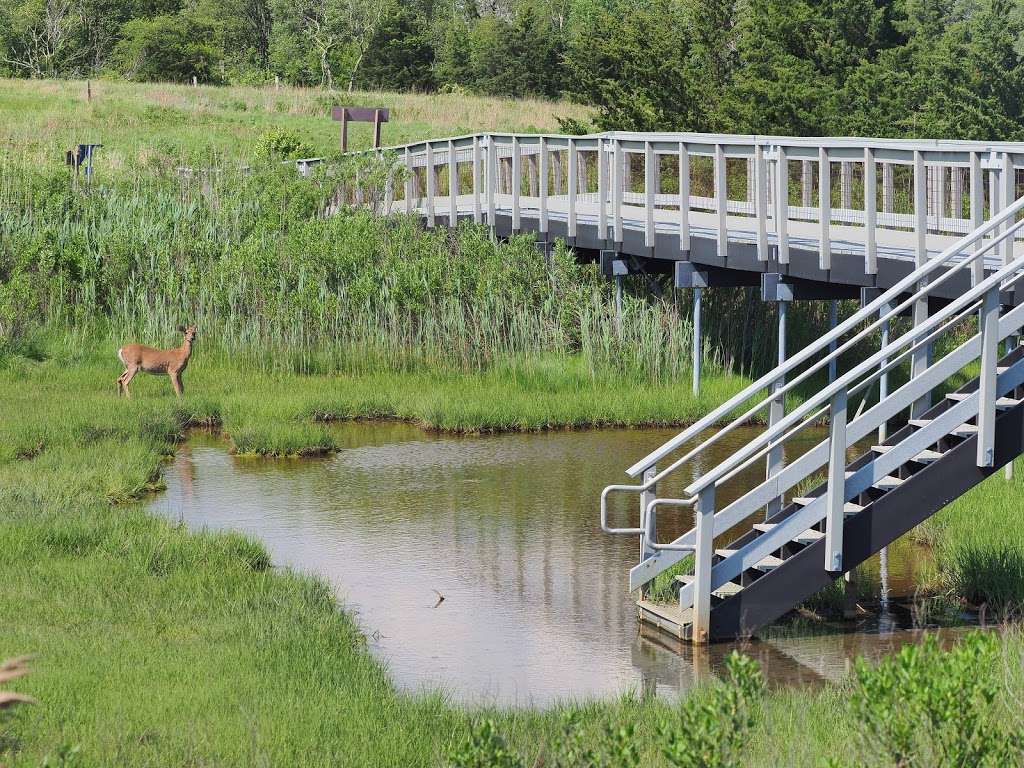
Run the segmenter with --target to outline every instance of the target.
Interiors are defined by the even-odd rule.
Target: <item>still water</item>
[[[218,439],[196,434],[165,469],[167,491],[150,502],[153,511],[196,528],[234,529],[262,539],[276,564],[315,574],[331,582],[342,605],[356,613],[374,651],[388,666],[397,685],[403,689],[441,688],[459,702],[540,705],[639,690],[673,696],[718,669],[730,645],[697,650],[666,644],[659,636],[639,631],[627,585],[628,569],[637,561],[637,538],[605,536],[598,528],[598,497],[605,484],[625,481],[624,468],[675,433],[667,430],[617,430],[467,437],[431,434],[405,424],[356,422],[337,426],[341,452],[323,460],[233,458]],[[813,685],[845,676],[855,655],[879,656],[920,637],[889,615],[872,614],[846,630],[750,641],[744,649],[761,660],[768,681],[784,685]],[[889,552],[887,582],[893,598],[911,593],[920,560],[906,544]],[[691,527],[690,510],[665,510],[659,516],[659,539],[667,540]],[[723,440],[722,459],[752,437],[741,430]],[[616,509],[619,524],[634,518],[635,495]],[[698,467],[659,493],[675,494]],[[736,484],[749,486],[764,469],[758,466]],[[866,566],[867,577],[878,581],[878,562]]]

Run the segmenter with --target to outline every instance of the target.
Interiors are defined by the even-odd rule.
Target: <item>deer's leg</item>
[[[127,367],[118,378],[116,381],[118,392],[119,397],[124,394],[124,388],[123,383],[128,372]]]
[[[138,368],[133,368],[129,367],[124,373],[119,381],[124,395],[130,398],[129,387],[130,383],[138,371]]]
[[[175,371],[169,371],[169,377],[175,393],[178,397],[181,397],[183,390],[179,372]]]

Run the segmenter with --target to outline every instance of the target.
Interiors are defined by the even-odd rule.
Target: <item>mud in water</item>
[[[435,436],[408,425],[357,422],[336,427],[343,450],[328,459],[260,459],[231,457],[220,440],[196,434],[165,469],[167,491],[151,501],[152,511],[195,528],[234,529],[262,539],[276,564],[318,575],[332,583],[343,606],[356,613],[375,653],[387,664],[397,685],[404,689],[440,688],[462,702],[546,706],[559,700],[603,697],[630,690],[673,696],[718,671],[730,645],[695,650],[638,628],[633,600],[627,592],[627,573],[637,558],[637,538],[605,536],[598,528],[598,498],[605,484],[625,481],[624,468],[674,434],[674,430],[611,430],[474,437]],[[862,569],[871,591],[886,585],[889,610],[873,610],[856,623],[809,627],[805,621],[766,632],[774,639],[749,641],[743,649],[761,660],[767,680],[777,685],[813,685],[845,676],[855,655],[880,656],[919,638],[898,598],[911,594],[928,557],[907,541],[891,546],[883,573],[877,559]],[[667,540],[691,527],[691,510],[664,510],[659,516],[659,539]],[[741,430],[723,439],[718,460],[748,441],[754,433]],[[635,525],[635,496],[617,504],[617,520]],[[698,470],[697,466],[658,493],[672,496]],[[732,495],[764,472],[760,465],[736,480]],[[807,434],[805,449],[823,435]]]

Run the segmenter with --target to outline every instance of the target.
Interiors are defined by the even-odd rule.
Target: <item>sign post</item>
[[[372,122],[374,126],[374,133],[373,146],[375,150],[381,147],[381,124],[389,121],[389,109],[385,108],[350,107],[334,106],[332,110],[332,119],[341,123],[340,136],[341,152],[348,152],[348,122]]]

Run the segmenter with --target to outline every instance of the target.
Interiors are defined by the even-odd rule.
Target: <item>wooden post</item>
[[[777,190],[776,195],[776,229],[778,241],[778,260],[780,264],[788,264],[790,260],[789,253],[788,221],[789,205],[789,183],[788,162],[785,147],[779,146],[777,150],[778,154],[776,177]]]
[[[877,220],[876,169],[873,149],[866,147],[864,151],[864,171],[863,175],[864,191],[865,233],[865,273],[871,275],[877,274],[877,252],[876,229]]]
[[[801,206],[809,209],[812,205],[812,168],[811,161],[806,159],[801,161]]]
[[[831,188],[830,161],[826,147],[819,147],[819,210],[820,228],[819,267],[823,270],[831,270],[830,231],[831,209]]]
[[[341,151],[343,153],[347,152],[348,146],[348,109],[343,109],[341,114],[340,139]]]
[[[376,149],[380,148],[381,144],[381,111],[379,108],[374,110],[373,130],[374,134],[374,140],[373,147]]]

